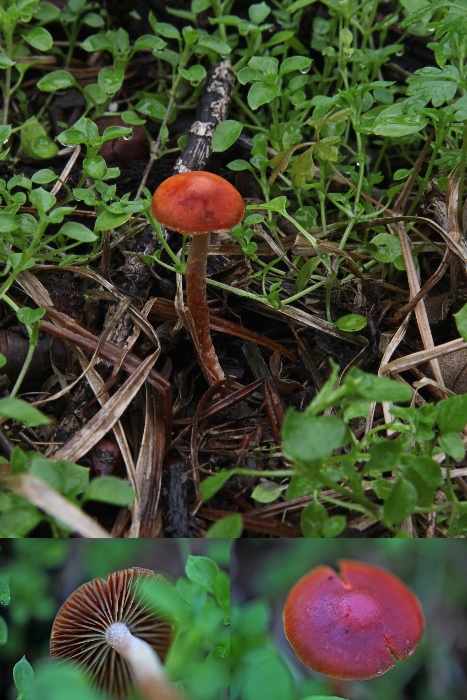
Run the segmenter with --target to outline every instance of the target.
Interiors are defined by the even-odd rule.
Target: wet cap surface
[[[194,171],[175,175],[164,181],[156,190],[152,199],[152,211],[154,218],[168,228],[187,235],[206,234],[211,232],[228,231],[241,221],[244,213],[244,202],[239,192],[225,179],[212,173],[201,171]]]
[[[394,575],[383,569],[351,560],[340,560],[340,575],[327,565],[318,567],[302,578],[292,589],[287,599],[283,613],[285,634],[299,659],[312,669],[328,676],[348,680],[373,678],[386,672],[395,665],[395,659],[402,659],[412,654],[422,637],[424,626],[423,616],[419,602],[407,586]]]

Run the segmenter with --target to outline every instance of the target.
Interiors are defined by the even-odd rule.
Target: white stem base
[[[180,696],[165,677],[163,666],[158,656],[151,646],[141,639],[132,635],[124,623],[118,622],[109,626],[106,633],[106,642],[127,660],[135,683],[146,700],[180,700]]]

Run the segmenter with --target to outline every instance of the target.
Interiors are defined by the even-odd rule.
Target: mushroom
[[[240,193],[225,179],[212,173],[200,171],[191,171],[172,176],[162,182],[155,192],[152,199],[152,212],[156,220],[171,230],[193,237],[186,266],[186,287],[187,305],[193,320],[199,346],[199,353],[204,374],[208,382],[212,384],[225,378],[211,339],[206,290],[206,266],[210,232],[226,232],[242,221],[245,207]]]
[[[141,585],[144,580],[153,579],[164,580],[162,576],[146,569],[136,567],[111,573],[106,580],[98,578],[82,585],[68,597],[59,610],[53,624],[50,645],[51,658],[55,660],[69,660],[85,668],[95,684],[113,698],[122,699],[127,697],[133,680],[144,698],[148,700],[180,700],[180,696],[166,679],[162,667],[162,662],[166,656],[172,639],[172,627],[170,623],[157,617],[141,595]]]
[[[412,654],[419,643],[423,634],[424,620],[420,604],[410,589],[394,575],[383,569],[353,560],[341,560],[339,564],[340,576],[329,566],[318,566],[297,582],[288,595],[283,613],[285,635],[300,660],[310,668],[332,678],[347,680],[368,679],[379,676],[395,666],[395,659],[403,659]]]

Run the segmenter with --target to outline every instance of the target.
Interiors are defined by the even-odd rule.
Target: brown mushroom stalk
[[[167,228],[192,237],[191,245],[186,266],[186,284],[187,306],[193,321],[196,346],[204,375],[210,384],[223,380],[225,376],[217,356],[211,337],[206,288],[206,266],[211,232],[226,232],[239,223],[243,216],[245,207],[240,193],[225,179],[212,173],[201,171],[192,171],[171,176],[158,187],[152,199],[152,211],[154,218]]]
[[[207,257],[210,239],[210,234],[200,235],[192,238],[190,253],[186,265],[186,288],[187,306],[191,313],[201,351],[201,355],[204,366],[209,375],[207,379],[210,384],[225,379],[225,375],[218,358],[212,339],[210,331],[209,309],[207,300],[206,283],[206,273]]]

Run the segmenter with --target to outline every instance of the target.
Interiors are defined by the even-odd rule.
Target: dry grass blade
[[[293,319],[302,325],[314,328],[323,332],[352,344],[363,346],[367,344],[367,339],[362,336],[340,331],[331,323],[323,319],[319,318],[300,309],[286,305],[274,313],[286,316]]]
[[[400,242],[403,256],[406,269],[411,298],[417,295],[420,291],[420,284],[413,257],[409,238],[403,221],[400,221],[393,225],[389,225],[390,230],[398,234]],[[433,137],[432,135],[427,141],[419,156],[409,177],[406,184],[397,199],[394,208],[394,213],[397,215],[402,213],[416,177],[424,161],[428,147]],[[425,348],[429,349],[433,348],[434,344],[428,317],[423,299],[421,299],[415,307],[415,313],[421,337]],[[442,373],[437,359],[431,359],[430,364],[434,377],[440,384],[444,384]]]
[[[23,270],[18,275],[16,280],[23,289],[37,304],[39,306],[47,307],[48,306],[53,306],[53,302],[47,290],[37,278],[30,270]]]
[[[121,356],[120,348],[107,341],[101,343],[98,338],[82,326],[74,321],[66,315],[49,308],[46,308],[47,316],[55,321],[58,325],[45,321],[41,325],[42,330],[54,336],[86,351],[93,352],[99,347],[99,356],[112,363],[118,362]],[[171,436],[172,416],[171,386],[156,370],[151,370],[146,380],[156,388],[161,396],[167,438]],[[129,353],[122,363],[122,369],[128,372],[133,372],[141,366],[141,359]]]
[[[135,470],[135,466],[129,444],[122,426],[118,419],[112,427],[116,439],[123,459],[130,482],[136,493],[138,492]],[[80,362],[86,375],[88,382],[101,406],[104,408],[110,399],[109,395],[104,389],[104,383],[98,372],[91,368],[84,354],[77,348],[76,350]]]
[[[146,386],[146,405],[144,429],[135,470],[139,496],[132,509],[133,519],[129,534],[131,538],[152,537],[157,536],[158,522],[158,504],[161,490],[162,478],[162,469],[165,449],[164,429],[159,416],[157,405],[152,387]]]
[[[88,515],[74,505],[37,476],[30,474],[23,474],[1,478],[2,483],[10,489],[50,515],[66,524],[83,537],[94,538],[110,538],[108,532],[97,523]]]
[[[395,360],[387,364],[383,369],[382,373],[385,374],[405,371],[418,365],[457,351],[462,350],[467,348],[467,342],[460,338],[432,348],[417,352]]]
[[[53,459],[68,459],[72,461],[76,461],[85,454],[110,430],[126,409],[147,378],[157,357],[154,353],[146,358],[127,380],[96,415],[64,445],[54,454]]]

